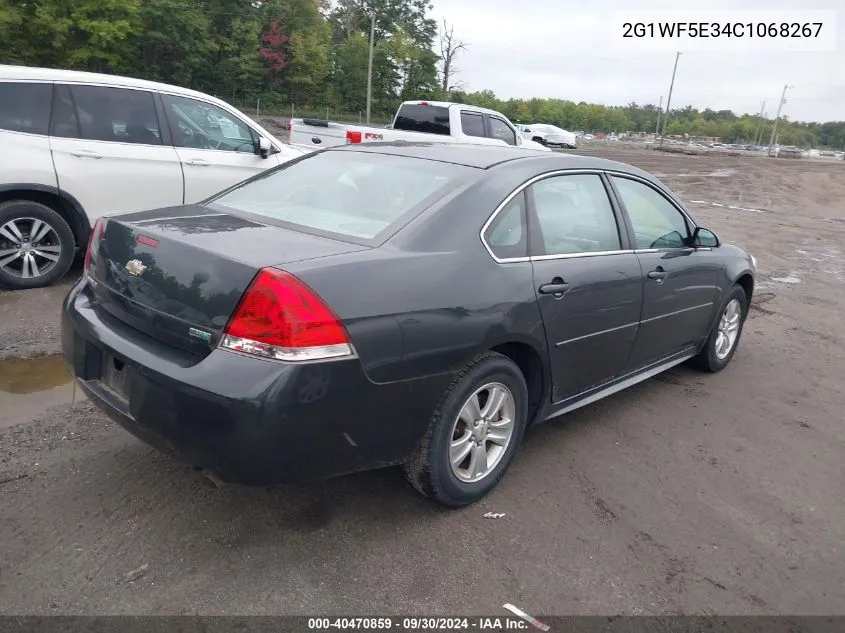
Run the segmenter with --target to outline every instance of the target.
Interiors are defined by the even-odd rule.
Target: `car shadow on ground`
[[[78,500],[68,511],[81,513],[76,523],[83,525],[89,516],[104,513],[114,518],[139,516],[155,530],[156,522],[170,528],[183,521],[185,530],[214,539],[215,533],[237,533],[240,546],[257,545],[266,538],[276,539],[285,533],[343,530],[388,518],[393,528],[418,527],[420,523],[440,521],[444,515],[467,512],[478,515],[502,508],[502,499],[529,485],[534,478],[565,477],[569,467],[563,457],[568,447],[575,447],[603,418],[620,419],[644,391],[665,388],[656,381],[648,381],[606,400],[599,411],[594,404],[528,431],[509,473],[494,491],[476,505],[452,511],[420,496],[405,479],[400,467],[391,467],[321,480],[264,487],[248,487],[229,483],[218,488],[197,469],[147,446],[118,427],[87,402],[70,409],[74,418],[79,419],[75,432],[65,430],[64,446],[77,445],[84,452],[67,451],[65,459],[43,467],[52,483],[38,503],[46,508],[52,504],[50,497]],[[679,380],[689,371],[681,368]],[[270,531],[259,529],[264,524]]]

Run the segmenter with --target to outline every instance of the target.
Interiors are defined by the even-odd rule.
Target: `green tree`
[[[210,22],[206,14],[191,0],[146,0],[141,6],[139,16],[139,28],[136,37],[127,38],[119,68],[121,73],[188,86],[198,86],[198,76],[209,63],[212,49],[208,36]]]
[[[336,93],[341,105],[353,112],[364,110],[366,102],[366,87],[368,52],[369,43],[366,37],[359,33],[353,33],[350,37],[339,44],[335,54],[333,83]]]
[[[329,55],[329,46],[331,38],[331,29],[325,20],[320,19],[307,28],[293,34],[290,40],[291,62],[287,70],[287,81],[290,85],[292,102],[298,104],[305,102],[311,104],[321,104],[326,101],[325,85],[331,71],[331,63]]]

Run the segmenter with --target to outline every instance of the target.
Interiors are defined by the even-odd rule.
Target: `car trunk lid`
[[[216,212],[199,205],[117,216],[106,221],[104,231],[92,244],[91,263],[88,276],[99,307],[112,317],[158,340],[201,356],[207,355],[218,343],[225,327],[247,287],[261,268],[314,258],[347,253],[368,247],[313,235],[231,214]]]

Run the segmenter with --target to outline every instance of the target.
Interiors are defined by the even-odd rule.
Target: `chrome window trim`
[[[594,251],[577,253],[535,256],[528,257],[532,261],[546,261],[562,259],[571,259],[601,256],[609,256],[625,254],[634,254],[635,250],[625,249],[619,249],[621,250],[601,251]]]
[[[677,247],[666,247],[642,249],[634,249],[634,253],[638,254],[663,253],[694,252],[703,251],[711,251],[713,247],[702,247],[681,246]]]
[[[635,251],[628,249],[622,249],[611,251],[602,251],[556,255],[529,256],[514,258],[501,258],[497,257],[485,239],[484,235],[500,213],[512,200],[516,196],[522,193],[526,188],[539,181],[547,178],[564,175],[580,175],[587,174],[596,175],[600,177],[602,173],[610,173],[606,170],[591,168],[574,168],[550,171],[533,177],[520,185],[499,204],[484,224],[479,233],[480,240],[490,256],[498,264],[514,263],[532,261],[541,261],[551,259],[574,258],[580,257],[610,255],[625,253],[631,253]],[[611,202],[609,197],[607,202]]]

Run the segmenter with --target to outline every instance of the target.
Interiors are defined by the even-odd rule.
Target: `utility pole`
[[[660,97],[658,110],[657,117],[657,123],[655,133],[657,136],[660,132],[660,123],[662,111],[662,94]]]
[[[777,134],[777,129],[782,106],[786,101],[785,96],[787,90],[794,86],[785,85],[783,89],[782,95],[780,100],[775,118],[772,132],[768,149],[768,154],[771,155],[772,147],[775,142]]]
[[[664,115],[663,126],[660,138],[660,147],[662,147],[665,135],[666,126],[669,116],[668,116],[676,73],[680,52],[677,52],[673,70],[667,102],[666,114]]]
[[[763,123],[763,115],[765,108],[765,100],[763,100],[760,112],[758,116],[758,123],[752,143],[756,146],[759,144],[758,139],[759,135],[762,139]]]
[[[765,111],[763,117],[763,122],[761,127],[759,139],[757,144],[761,144],[764,137],[765,133],[766,126],[768,125],[768,113],[769,112]]]
[[[371,17],[371,25],[369,45],[369,55],[368,66],[367,85],[366,108],[366,123],[370,124],[372,93],[372,76],[374,47],[374,40],[376,16],[374,8]]]

